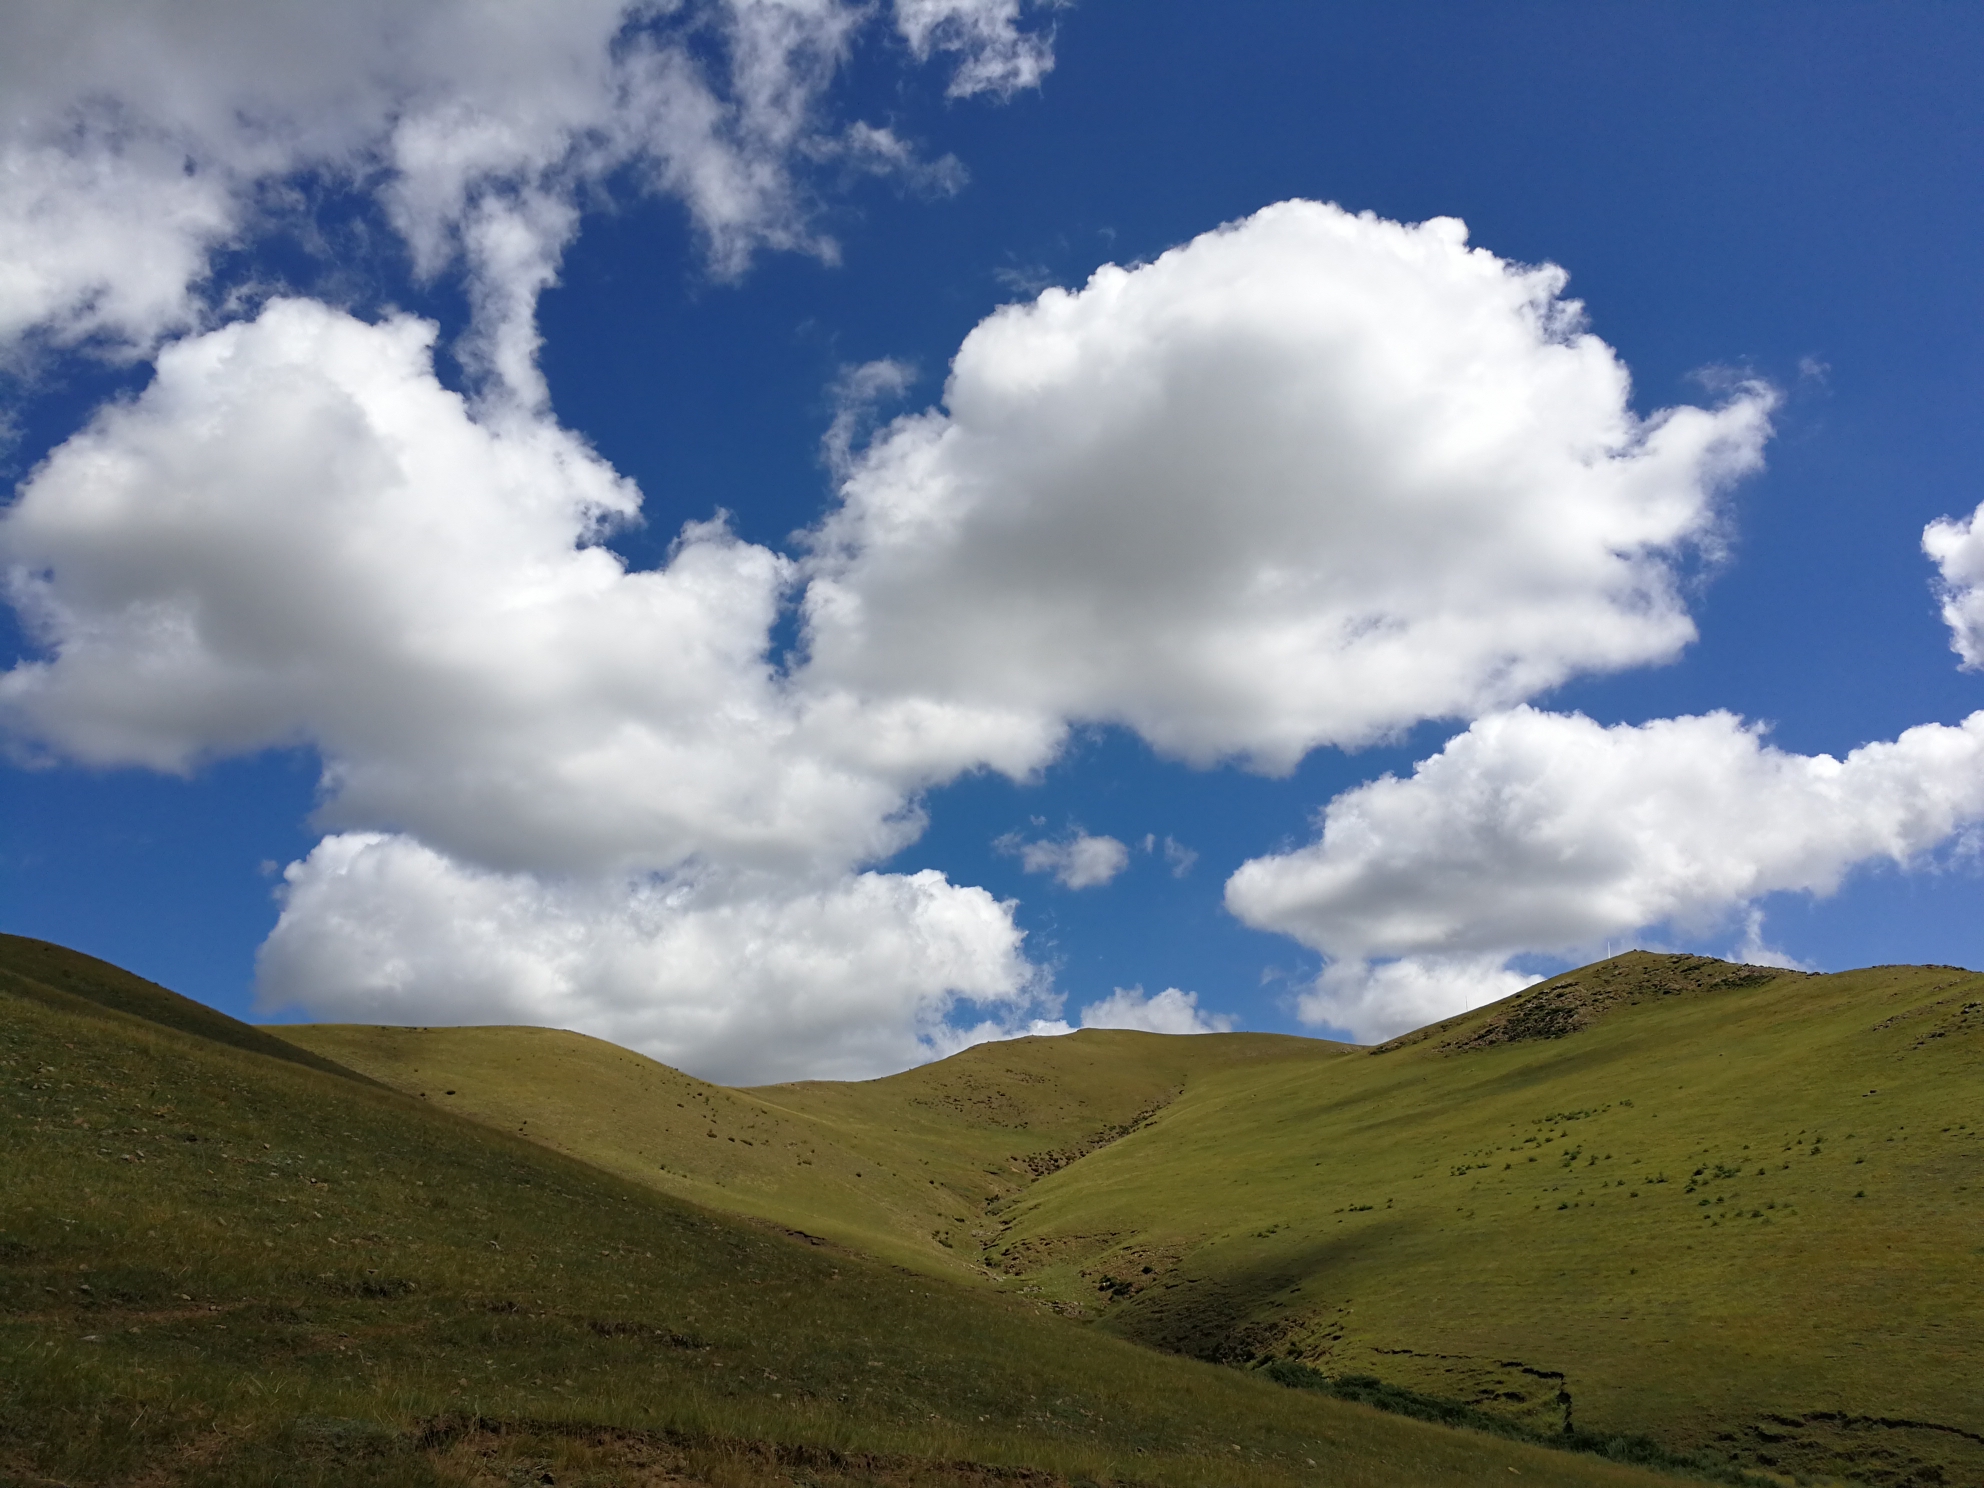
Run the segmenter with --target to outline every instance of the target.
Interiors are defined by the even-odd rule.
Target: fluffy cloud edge
[[[427,853],[425,878],[455,888],[432,888],[423,902],[488,898],[506,883],[518,939],[515,965],[472,975],[476,948],[407,922],[403,939],[422,950],[419,998],[448,1000],[450,985],[430,945],[443,942],[463,957],[463,975],[498,1007],[568,1008],[602,1026],[628,1023],[625,1009],[587,1009],[551,947],[578,925],[595,924],[630,945],[626,964],[640,964],[639,938],[623,928],[675,893],[691,896],[676,927],[640,943],[686,945],[696,927],[725,923],[746,939],[783,924],[797,936],[806,922],[831,941],[857,899],[890,923],[934,926],[936,910],[886,909],[881,885],[900,877],[850,871],[911,839],[921,825],[912,796],[921,786],[986,763],[1019,775],[1052,756],[1073,721],[1110,717],[1128,721],[1154,743],[1202,763],[1237,751],[1263,767],[1285,766],[1318,743],[1358,741],[1442,707],[1473,708],[1486,699],[1475,680],[1433,677],[1434,694],[1394,701],[1389,716],[1337,724],[1268,713],[1244,718],[1218,739],[1191,732],[1222,714],[1210,672],[1173,665],[1189,648],[1144,645],[1151,593],[1112,593],[1108,563],[1092,562],[1056,525],[1067,512],[1020,511],[1020,526],[986,532],[967,489],[1016,477],[1001,462],[1049,459],[1049,466],[1019,470],[1079,502],[1091,488],[1077,477],[1092,454],[1065,427],[1044,432],[1075,443],[1059,450],[1032,436],[1040,424],[1080,414],[1016,379],[1015,357],[1055,372],[1069,367],[1113,398],[1116,383],[1079,364],[1119,373],[1156,330],[1190,331],[1211,366],[1249,358],[1304,357],[1315,348],[1288,343],[1286,320],[1245,298],[1258,292],[1257,256],[1289,283],[1321,296],[1307,331],[1347,335],[1373,357],[1391,345],[1389,321],[1316,286],[1317,255],[1336,254],[1392,288],[1423,336],[1411,348],[1425,365],[1400,372],[1377,410],[1386,431],[1366,454],[1389,459],[1408,446],[1433,465],[1392,468],[1352,494],[1382,516],[1395,488],[1427,496],[1435,521],[1378,550],[1362,569],[1395,569],[1409,588],[1425,547],[1455,514],[1492,523],[1504,513],[1501,504],[1460,476],[1496,438],[1495,419],[1463,415],[1474,388],[1453,409],[1452,449],[1396,438],[1390,415],[1439,375],[1446,300],[1488,308],[1495,348],[1534,376],[1522,395],[1537,403],[1568,386],[1583,397],[1569,426],[1549,430],[1586,453],[1599,447],[1604,478],[1593,502],[1605,510],[1576,532],[1556,508],[1532,512],[1498,537],[1524,550],[1538,536],[1572,545],[1560,571],[1541,574],[1537,613],[1517,615],[1498,639],[1491,669],[1519,694],[1586,663],[1620,665],[1668,653],[1693,631],[1675,596],[1666,559],[1706,530],[1715,492],[1759,462],[1772,398],[1766,389],[1747,388],[1719,410],[1679,409],[1639,421],[1626,409],[1624,372],[1607,347],[1583,330],[1575,303],[1562,300],[1560,271],[1522,268],[1467,246],[1459,223],[1396,224],[1314,203],[1283,203],[1134,270],[1105,269],[1081,292],[1048,291],[1030,306],[998,311],[972,332],[953,367],[948,410],[899,421],[861,452],[842,451],[849,490],[862,501],[893,481],[848,529],[828,522],[812,560],[797,565],[707,526],[688,528],[665,570],[631,574],[595,541],[600,527],[635,514],[639,496],[529,399],[474,408],[433,380],[430,327],[402,318],[371,326],[309,302],[274,302],[256,319],[177,343],[159,357],[160,377],[135,404],[107,411],[88,433],[59,451],[4,521],[16,588],[57,641],[54,661],[19,667],[0,687],[0,704],[35,716],[44,736],[77,755],[177,769],[200,757],[304,738],[325,748],[331,824],[392,830],[365,849],[380,855]],[[904,534],[973,556],[975,569],[992,573],[1003,556],[1072,558],[1073,580],[1096,586],[1094,650],[1146,691],[1134,705],[1110,697],[1098,675],[1060,679],[1066,695],[1011,695],[1004,690],[1016,674],[1048,673],[1077,647],[1059,633],[1038,656],[1013,643],[1003,623],[1033,598],[1024,588],[977,593],[947,570],[932,590],[940,603],[984,601],[971,623],[994,621],[1002,651],[948,659],[936,681],[862,653],[861,626],[833,628],[900,585],[903,575],[862,570],[870,551],[901,554]],[[1231,590],[1195,570],[1154,592],[1167,614],[1184,616],[1215,639],[1220,686],[1245,670],[1234,657],[1260,661],[1255,698],[1311,698],[1330,691],[1289,661],[1327,631],[1353,650],[1375,635],[1377,649],[1334,679],[1338,684],[1415,659],[1437,670],[1455,615],[1442,614],[1408,645],[1389,631],[1383,614],[1309,616],[1283,591],[1262,614],[1195,613],[1180,597]],[[222,656],[198,628],[227,606],[209,603],[245,574],[280,584],[284,617],[312,587],[405,603],[389,629],[417,641],[418,655],[360,653],[334,677],[310,673],[315,656],[280,655],[233,692],[239,655]],[[322,512],[273,498],[257,513],[252,501],[295,494],[279,480],[189,478],[184,450],[171,442],[217,409],[234,414],[294,394],[303,424],[337,432],[335,458],[307,463],[310,478],[377,455],[380,469],[325,494]],[[568,739],[523,738],[528,757],[481,758],[461,739],[427,759],[392,734],[429,699],[471,721],[476,738],[515,742],[520,718],[582,713],[601,698],[630,696],[626,681],[638,671],[652,690],[657,675],[682,684],[647,718],[602,703]],[[875,1036],[898,1056],[912,1047],[926,1055],[955,1036],[945,1019],[955,1000],[1011,1001],[1028,976],[1015,941],[1012,962],[996,977],[976,971],[953,984],[925,961],[923,973],[880,979],[900,994]],[[337,532],[296,529],[280,535],[291,566],[224,562],[183,523],[147,526],[139,508],[146,493],[170,496],[165,514],[178,522],[207,498],[235,504],[205,512],[208,535],[225,534],[237,517],[276,521],[334,515],[356,501],[362,518]],[[348,974],[314,983],[300,972],[299,945],[335,964],[334,947],[307,932],[314,916],[337,918],[330,869],[321,864],[291,881],[291,901],[269,946],[270,988],[309,986],[326,998],[363,983]],[[1336,533],[1302,528],[1311,491],[1299,483],[1261,496],[1258,530],[1241,534],[1240,568],[1258,579],[1302,545]],[[1079,889],[1106,883],[1127,865],[1128,849],[1116,839],[1078,833],[1067,842],[1020,844],[1023,865]],[[445,555],[460,613],[429,613],[436,586],[415,574],[316,572],[309,564],[348,552],[355,536],[372,563],[386,550]],[[1594,628],[1569,624],[1554,585],[1571,595],[1570,609],[1618,622],[1617,646],[1596,659],[1541,656],[1518,685],[1505,680],[1539,635],[1581,635]],[[798,677],[776,677],[764,659],[772,616],[793,583],[804,583],[812,649]],[[51,706],[63,668],[108,639],[135,666],[95,677],[65,733]],[[608,786],[631,779],[697,782],[716,805],[689,820],[665,800],[644,817],[644,802]],[[394,501],[383,471],[433,467],[444,453],[455,467],[468,455],[474,479],[429,482],[414,501]],[[1368,416],[1357,358],[1322,358],[1318,388],[1357,384],[1333,415],[1347,427]],[[683,678],[640,666],[639,640],[661,634],[695,637]],[[608,675],[533,677],[513,660],[541,653],[609,660]],[[527,285],[548,282],[549,260],[532,256],[553,223],[498,251]],[[108,730],[87,738],[88,710],[130,704],[134,681],[148,680],[156,694],[148,717],[111,718]],[[513,389],[534,376],[535,341],[526,338],[488,353]],[[490,640],[534,604],[553,620],[545,634],[508,635],[498,675],[487,666]],[[1150,407],[1111,408],[1120,456],[1142,450]],[[1258,418],[1304,426],[1315,409],[1262,407],[1229,407],[1244,435]],[[823,1037],[819,1057],[833,1067],[857,1068],[881,1055],[835,1044],[853,1036],[843,1029]],[[62,590],[92,536],[75,525],[99,519],[120,528],[91,555],[96,571]],[[283,625],[258,624],[246,610],[221,629],[260,648],[282,641]],[[671,718],[745,723],[737,736],[680,738]],[[1077,538],[1089,525],[1120,532],[1123,510],[1105,503],[1075,516]],[[593,840],[552,850],[581,817],[604,838],[625,829],[619,851]],[[895,613],[893,630],[913,638],[943,631],[912,607]],[[1332,952],[1342,964],[1376,965],[1389,954],[1382,945],[1338,946]],[[1197,365],[1157,369],[1185,381],[1166,392],[1211,394]],[[1167,496],[1186,505],[1232,488],[1188,481]],[[402,393],[430,414],[416,440],[394,422],[409,416]],[[168,559],[184,568],[149,590],[140,568]],[[1165,559],[1190,565],[1218,548],[1216,534]],[[391,707],[365,693],[383,678],[409,686]],[[508,781],[515,799],[465,795],[461,787]],[[477,589],[501,596],[500,616],[462,597]],[[715,1034],[700,1059],[741,1059]],[[508,843],[462,824],[508,821]],[[1230,311],[1243,332],[1230,346],[1215,323]],[[763,822],[739,804],[769,800],[781,810]],[[1574,483],[1556,494],[1575,508],[1589,493]],[[436,493],[467,492],[463,509],[449,508]],[[254,445],[244,438],[225,440],[233,458]],[[1250,440],[1212,441],[1230,455]],[[563,809],[589,799],[605,813]],[[1435,294],[1413,278],[1422,272],[1438,281]],[[511,307],[509,322],[521,326],[528,308]],[[42,538],[72,545],[52,557]],[[409,519],[418,531],[395,533],[397,517]],[[66,501],[57,488],[65,475],[75,475]],[[543,806],[536,814],[517,806],[525,796]],[[1296,456],[1316,456],[1295,433]],[[1439,946],[1397,957],[1453,953]],[[1278,590],[1303,587],[1282,572]],[[1638,555],[1621,569],[1615,561],[1622,550]],[[748,898],[762,923],[737,907]],[[295,432],[279,418],[259,423]],[[1450,573],[1433,590],[1452,590]],[[1132,403],[1150,390],[1129,388]]]
[[[1984,505],[1965,519],[1942,518],[1926,526],[1922,540],[1923,551],[1937,567],[1940,613],[1951,634],[1951,646],[1964,670],[1984,672]]]
[[[1196,993],[1172,987],[1147,996],[1141,987],[1115,988],[1110,996],[1086,1005],[1081,1010],[1082,1028],[1132,1030],[1171,1035],[1200,1035],[1233,1031],[1236,1020],[1230,1016],[1206,1012],[1199,1007]]]
[[[815,887],[724,878],[588,882],[495,872],[458,863],[411,839],[373,832],[331,835],[285,872],[281,917],[258,956],[257,997],[270,1012],[296,1005],[343,1020],[451,1025],[508,1021],[584,1031],[722,1084],[758,1084],[798,1078],[866,1079],[952,1052],[960,1041],[950,1020],[975,1008],[996,1013],[993,1030],[1022,1030],[1044,994],[1007,904],[930,869],[908,875],[861,873]]]
[[[1713,547],[1722,492],[1760,466],[1777,394],[1760,383],[1740,385],[1718,406],[1633,414],[1627,370],[1585,324],[1558,268],[1518,265],[1467,244],[1465,226],[1446,219],[1406,225],[1312,201],[1283,201],[1128,269],[1106,264],[1079,290],[1052,289],[989,315],[961,343],[939,407],[899,418],[858,451],[839,446],[840,502],[812,535],[804,599],[809,687],[879,709],[906,695],[1049,741],[1072,723],[1120,724],[1195,766],[1231,759],[1282,774],[1314,747],[1369,745],[1428,718],[1479,716],[1578,676],[1668,660],[1694,637],[1675,569],[1683,553]]]
[[[1329,963],[1296,1005],[1303,1020],[1375,1040],[1512,993],[1531,980],[1510,965],[1524,956],[1587,955],[1606,939],[1665,925],[1700,935],[1741,918],[1744,948],[1781,961],[1764,943],[1755,901],[1776,892],[1830,895],[1855,868],[1871,862],[1915,864],[1984,822],[1984,711],[1956,725],[1925,724],[1836,758],[1786,753],[1766,743],[1761,730],[1726,712],[1604,727],[1581,715],[1518,709],[1482,718],[1403,778],[1389,775],[1341,793],[1323,810],[1315,843],[1245,862],[1226,882],[1226,906],[1243,924],[1295,938]]]

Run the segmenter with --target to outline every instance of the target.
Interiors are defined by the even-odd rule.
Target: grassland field
[[[1230,1365],[1368,1378],[1550,1435],[1568,1428],[1650,1436],[1675,1452],[1755,1471],[1880,1484],[1984,1483],[1984,1141],[1984,978],[1955,968],[1893,967],[1822,976],[1635,951],[1374,1049],[1263,1035],[1174,1037],[1103,1031],[990,1045],[885,1080],[725,1090],[577,1034],[515,1029],[283,1028],[283,1037],[368,1075],[667,1193],[832,1240],[929,1275],[973,1280],[1163,1351]]]
[[[558,1030],[527,1028],[410,1028],[307,1024],[282,1030],[294,1043],[411,1094],[697,1203],[773,1221],[937,1276],[989,1278],[984,1251],[1002,1228],[990,1211],[1034,1182],[1156,1118],[1193,1080],[1217,1070],[1340,1057],[1353,1047],[1270,1034],[1187,1039],[1120,1031],[1008,1041],[878,1081],[811,1082],[744,1090],[712,1085],[601,1040]]]
[[[1059,1315],[1039,1298],[934,1266],[915,1270],[699,1204],[413,1093],[406,1093],[70,951],[11,936],[0,941],[0,1476],[5,1484],[793,1484],[1275,1485],[1528,1482],[1555,1485],[1658,1483],[1660,1476],[1628,1465],[1425,1424],[1142,1345]],[[1095,1114],[1140,1116],[1147,1086],[1195,1088],[1195,1045],[1046,1129],[1056,1144]]]

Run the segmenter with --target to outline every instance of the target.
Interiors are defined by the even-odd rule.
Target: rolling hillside
[[[1195,1081],[1217,1070],[1324,1061],[1357,1052],[1350,1046],[1272,1035],[1235,1034],[1183,1039],[1126,1031],[1099,1031],[978,1046],[947,1060],[880,1080],[849,1084],[820,1081],[740,1090],[711,1085],[622,1048],[578,1034],[534,1028],[405,1028],[311,1024],[279,1030],[290,1041],[419,1097],[683,1198],[778,1223],[935,1274],[986,1276],[981,1253],[1000,1231],[987,1209],[1046,1174],[1151,1121]]]
[[[1089,1307],[1108,1331],[1207,1359],[1291,1361],[1327,1374],[1360,1373],[1536,1422],[1638,1432],[1752,1465],[1845,1474],[1873,1483],[1984,1482],[1984,977],[1950,968],[1890,967],[1820,977],[1633,952],[1346,1061],[1211,1073],[1193,1084],[1156,1124],[1039,1183],[999,1215],[1005,1227],[989,1258],[1015,1278]]]
[[[1495,1413],[1536,1431],[1646,1432],[1670,1447],[1744,1465],[1886,1483],[1984,1481],[1984,1289],[1984,977],[1950,968],[1879,968],[1824,977],[1637,952],[1551,980],[1514,998],[1369,1050],[1305,1040],[1091,1033],[989,1046],[886,1080],[725,1091],[577,1036],[518,1030],[283,1029],[317,1052],[657,1186],[930,1269],[980,1276],[1155,1348],[1300,1378],[1357,1376]],[[563,1050],[564,1066],[523,1051]]]
[[[9,936],[0,943],[0,1411],[0,1482],[27,1484],[819,1484],[1355,1484],[1527,1482],[1622,1485],[1659,1480],[1628,1466],[1423,1425],[1125,1343],[987,1287],[937,1281],[712,1213],[312,1058],[266,1046],[259,1035],[87,959]]]

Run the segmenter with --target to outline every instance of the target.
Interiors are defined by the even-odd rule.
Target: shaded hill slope
[[[69,997],[228,1046],[352,1078],[362,1077],[303,1047],[233,1018],[100,959],[48,942],[21,936],[0,934],[0,988],[60,1007]]]
[[[1846,1474],[1870,1483],[1984,1483],[1984,1079],[1984,977],[1952,968],[1888,967],[1822,977],[1635,952],[1567,975],[1349,1060],[1226,1070],[1197,1079],[1155,1124],[1042,1181],[998,1212],[1004,1228],[988,1259],[1128,1338],[1231,1363],[1290,1361],[1329,1374],[1360,1373],[1532,1422],[1635,1431],[1753,1465]]]
[[[1182,1484],[1506,1482],[1622,1485],[1655,1480],[1623,1466],[1423,1426],[1134,1347],[986,1289],[932,1281],[739,1224],[397,1093],[65,994],[22,990],[0,985],[0,1482],[174,1484],[763,1483],[870,1484],[1113,1481]]]
[[[982,1276],[981,1251],[998,1233],[987,1206],[1153,1119],[1193,1081],[1218,1070],[1333,1059],[1357,1052],[1350,1046],[1275,1035],[1241,1034],[1177,1038],[1113,1029],[981,1045],[939,1062],[867,1083],[811,1082],[737,1090],[711,1085],[639,1055],[585,1035],[535,1028],[403,1028],[360,1025],[282,1026],[281,1036],[395,1087],[683,1198],[778,1223],[926,1271]]]

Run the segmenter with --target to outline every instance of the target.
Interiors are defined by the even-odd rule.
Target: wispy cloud
[[[1161,853],[1174,878],[1184,878],[1200,856],[1196,851],[1178,842],[1168,834],[1160,842],[1154,834],[1146,834],[1142,844],[1143,850],[1148,854]]]
[[[1060,840],[1025,840],[1017,833],[1009,833],[995,840],[994,847],[1004,854],[1018,857],[1025,872],[1051,875],[1064,886],[1075,890],[1106,885],[1128,866],[1129,850],[1121,841],[1109,836],[1094,836],[1076,830]]]

